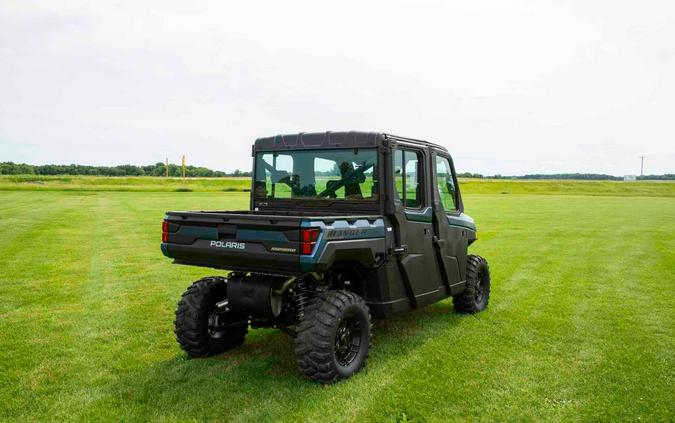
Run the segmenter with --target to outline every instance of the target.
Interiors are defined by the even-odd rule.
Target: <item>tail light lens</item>
[[[302,255],[311,255],[315,244],[316,244],[320,231],[318,228],[310,228],[306,229],[301,229],[300,234],[300,251]]]
[[[164,243],[168,242],[168,223],[167,221],[163,221],[162,224],[162,242]]]

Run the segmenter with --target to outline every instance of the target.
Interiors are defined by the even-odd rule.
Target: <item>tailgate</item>
[[[258,215],[242,212],[168,212],[165,218],[167,233],[162,244],[162,251],[166,257],[173,258],[176,263],[235,270],[256,271],[272,273],[300,273],[299,253],[300,217],[295,217],[268,215]]]

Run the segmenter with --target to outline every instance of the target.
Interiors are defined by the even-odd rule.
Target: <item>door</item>
[[[449,295],[457,294],[463,290],[466,264],[466,254],[468,246],[468,233],[466,228],[455,224],[462,213],[462,209],[454,167],[449,156],[436,152],[431,156],[434,166],[433,179],[433,218],[434,234],[433,241],[436,252],[437,261],[442,269],[445,285]]]
[[[432,303],[445,295],[441,270],[437,261],[433,241],[434,237],[432,208],[430,203],[431,191],[427,188],[430,175],[428,154],[420,149],[402,147],[393,151],[393,172],[394,192],[396,208],[395,217],[397,224],[397,233],[400,247],[398,257],[401,272],[410,294],[414,297],[413,306],[421,306]]]

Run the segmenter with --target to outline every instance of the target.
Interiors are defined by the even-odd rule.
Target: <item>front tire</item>
[[[213,356],[234,348],[243,343],[248,330],[248,320],[242,316],[238,316],[226,311],[222,312],[216,308],[216,303],[227,299],[227,283],[225,279],[220,277],[208,277],[195,282],[186,290],[177,306],[174,332],[177,340],[183,350],[192,358]]]
[[[371,317],[364,299],[352,292],[341,290],[332,290],[317,295],[305,308],[304,315],[298,327],[295,342],[295,350],[300,371],[309,378],[320,383],[331,383],[348,377],[356,373],[366,365],[371,339]]]
[[[490,275],[488,263],[484,258],[476,255],[469,255],[467,259],[466,284],[465,290],[460,294],[453,297],[453,303],[456,311],[462,313],[476,313],[485,309],[488,305],[490,293]]]

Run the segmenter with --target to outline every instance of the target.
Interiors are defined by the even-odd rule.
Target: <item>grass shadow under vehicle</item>
[[[122,418],[139,419],[152,418],[189,419],[199,415],[206,419],[267,419],[291,415],[309,403],[330,402],[335,392],[363,385],[372,385],[377,376],[402,357],[415,355],[415,349],[425,344],[426,340],[441,335],[449,327],[468,317],[454,314],[451,301],[444,301],[402,316],[386,320],[376,320],[374,327],[374,344],[369,363],[365,370],[353,378],[325,387],[305,379],[298,374],[292,339],[280,331],[269,329],[250,330],[246,342],[237,348],[224,354],[204,359],[190,359],[183,353],[144,369],[131,370],[125,375],[119,377],[116,383],[106,386],[99,400],[91,405],[92,416],[86,410],[83,415],[93,418]],[[111,414],[100,415],[102,409]]]

